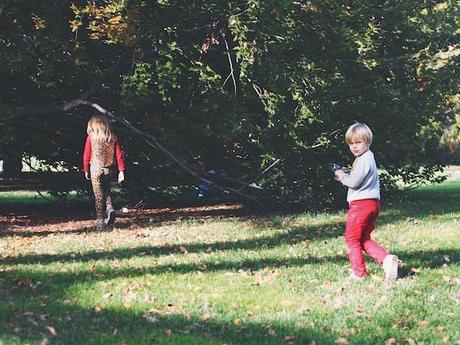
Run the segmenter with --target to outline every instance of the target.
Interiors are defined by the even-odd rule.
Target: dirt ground
[[[95,213],[90,205],[59,204],[53,203],[49,204],[4,205],[0,207],[0,237],[11,236],[45,236],[53,233],[64,232],[70,233],[95,231]],[[117,217],[114,226],[118,228],[132,229],[144,226],[155,226],[183,220],[204,220],[212,218],[224,218],[245,215],[247,211],[242,204],[218,204],[209,206],[185,207],[143,208],[124,208],[117,210]]]

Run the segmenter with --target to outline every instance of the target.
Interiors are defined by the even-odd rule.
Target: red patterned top
[[[83,156],[83,170],[89,173],[89,168],[90,164],[95,165],[101,167],[109,167],[115,164],[115,158],[120,172],[125,170],[125,166],[123,158],[123,152],[119,144],[118,140],[113,141],[109,143],[105,141],[92,139],[90,136],[87,136]]]

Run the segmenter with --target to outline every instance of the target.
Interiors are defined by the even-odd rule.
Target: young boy
[[[386,280],[393,281],[397,279],[398,271],[398,257],[390,254],[370,237],[380,210],[380,196],[379,179],[376,164],[373,153],[369,150],[373,137],[372,133],[367,125],[360,123],[355,123],[346,131],[345,140],[351,152],[356,157],[349,175],[341,169],[335,170],[335,178],[348,188],[347,200],[349,204],[349,208],[345,230],[345,239],[348,249],[349,259],[352,269],[352,279],[363,279],[366,275],[366,267],[362,251],[364,251],[372,258],[383,265]]]

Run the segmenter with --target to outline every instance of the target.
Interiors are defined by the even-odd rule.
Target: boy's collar
[[[360,157],[369,151],[370,151],[370,148],[368,148],[360,155],[356,157]]]

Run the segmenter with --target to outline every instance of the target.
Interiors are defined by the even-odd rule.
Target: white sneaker
[[[398,275],[398,257],[395,255],[388,254],[383,261],[383,267],[385,274],[385,279],[389,281],[394,281],[397,279]]]
[[[361,281],[365,280],[365,276],[357,276],[356,274],[352,273],[351,273],[348,278],[351,281]]]
[[[351,268],[348,268],[348,275],[347,280],[350,281],[361,281],[365,279],[367,277],[365,276],[359,276],[355,274]]]
[[[111,207],[107,207],[106,213],[107,211],[107,218],[105,219],[105,223],[108,225],[112,224],[114,222],[115,218],[115,212],[114,208],[110,206]]]

